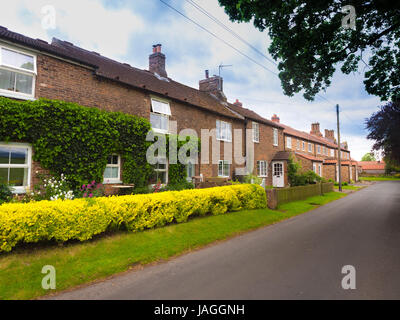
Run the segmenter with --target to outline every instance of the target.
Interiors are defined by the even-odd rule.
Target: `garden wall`
[[[266,190],[268,207],[274,209],[280,204],[296,201],[308,198],[313,196],[320,195],[333,191],[334,183],[318,183],[304,186],[300,186],[284,188],[277,188]]]

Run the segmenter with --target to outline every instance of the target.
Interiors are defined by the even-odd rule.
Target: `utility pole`
[[[342,192],[342,187],[341,168],[341,148],[340,137],[340,133],[339,114],[339,106],[337,103],[336,107],[337,119],[337,125],[338,143],[338,175],[339,191]]]

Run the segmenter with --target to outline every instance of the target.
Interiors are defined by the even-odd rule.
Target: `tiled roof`
[[[385,168],[385,162],[381,161],[359,161],[358,164],[362,169],[363,170],[384,170]]]
[[[130,66],[102,56],[95,52],[85,50],[74,45],[68,42],[59,40],[54,38],[51,44],[39,39],[33,39],[17,33],[9,31],[5,28],[0,26],[0,39],[6,40],[34,49],[74,61],[86,65],[95,69],[96,75],[116,81],[169,98],[178,100],[209,111],[232,118],[238,119],[242,119],[242,117],[229,110],[226,104],[209,94],[179,83],[169,78],[161,78],[149,71],[136,68]]]
[[[290,156],[290,151],[278,151],[274,156],[272,160],[288,160]]]
[[[233,104],[228,104],[229,108],[237,113],[238,113],[244,117],[254,121],[257,122],[263,123],[277,128],[283,128],[283,126],[278,123],[272,121],[264,118],[259,115],[255,112],[249,109]]]
[[[295,154],[306,159],[314,161],[322,162],[324,161],[323,158],[317,158],[317,157],[306,154],[301,153],[299,152],[295,152]]]
[[[324,137],[318,137],[314,135],[312,135],[306,132],[295,129],[287,125],[280,123],[279,124],[284,127],[284,132],[285,134],[301,138],[301,139],[306,140],[325,145],[332,147],[337,149],[338,145],[334,143]],[[343,151],[349,151],[343,148],[342,148]]]

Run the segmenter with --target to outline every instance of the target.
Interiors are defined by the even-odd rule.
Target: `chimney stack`
[[[157,44],[153,46],[153,52],[149,57],[149,71],[157,74],[163,77],[167,77],[167,73],[165,68],[165,64],[166,58],[165,56],[161,51],[162,44]]]
[[[280,118],[275,114],[274,114],[271,119],[273,122],[280,123]]]
[[[334,134],[334,130],[331,130],[325,129],[325,138],[335,143],[336,143],[335,137]]]
[[[206,79],[202,80],[199,81],[199,90],[205,92],[206,92],[215,96],[220,100],[225,102],[228,100],[223,92],[223,78],[219,76],[215,75],[213,77],[209,77],[208,69],[207,71],[206,69],[205,76],[206,74]]]
[[[320,125],[317,121],[316,123],[312,123],[311,125],[311,129],[310,134],[320,137],[322,137],[322,135],[320,131]]]
[[[235,106],[242,107],[242,104],[237,98],[236,101],[233,103]]]

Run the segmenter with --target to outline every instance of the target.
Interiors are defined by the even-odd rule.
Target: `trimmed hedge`
[[[200,216],[208,214],[218,215],[231,211],[262,208],[266,208],[266,195],[264,189],[257,185],[244,184],[213,188],[166,192],[153,194],[104,197],[89,199],[46,201],[33,202],[24,204],[20,203],[8,203],[0,206],[0,251],[10,251],[19,243],[34,243],[40,241],[52,241],[63,242],[73,239],[82,241],[90,239],[95,235],[111,230],[126,230],[134,232],[146,229],[163,226],[169,223],[175,222],[179,223],[184,222],[191,216]]]

